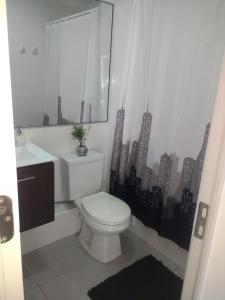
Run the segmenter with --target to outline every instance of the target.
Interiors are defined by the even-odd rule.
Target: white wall
[[[65,181],[62,177],[61,170],[61,163],[60,158],[62,154],[71,152],[75,151],[77,145],[78,145],[77,141],[73,140],[71,134],[72,126],[57,126],[53,127],[49,127],[31,128],[24,129],[24,132],[27,138],[27,139],[41,147],[57,157],[59,159],[55,163],[55,201],[59,201],[68,200],[67,190],[65,190]],[[108,131],[108,127],[107,123],[97,123],[91,125],[91,129],[88,135],[87,140],[87,145],[89,149],[93,149],[101,152],[106,154],[106,138]],[[106,182],[105,180],[106,176],[104,176],[103,189],[105,186]]]

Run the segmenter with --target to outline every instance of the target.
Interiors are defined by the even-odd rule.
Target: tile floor
[[[87,291],[107,278],[113,275],[122,269],[148,254],[152,254],[178,276],[183,277],[183,271],[162,256],[131,232],[128,231],[121,235],[121,241],[123,253],[119,258],[107,264],[103,264],[90,257],[84,250],[79,243],[76,236],[71,236],[23,256],[23,268],[24,282],[25,300],[31,300],[88,300]]]

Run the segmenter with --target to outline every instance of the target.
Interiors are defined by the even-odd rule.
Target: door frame
[[[224,249],[225,241],[225,236],[224,234],[220,235],[221,231],[221,225],[223,222],[225,215],[224,209],[225,201],[225,55],[224,58],[219,84],[215,109],[214,112],[214,129],[213,133],[210,158],[215,154],[215,147],[217,141],[219,150],[216,169],[217,169],[216,178],[214,182],[214,188],[211,197],[211,205],[209,217],[207,225],[207,232],[204,242],[202,254],[202,258],[199,265],[199,270],[194,293],[194,299],[205,299],[206,295],[210,298],[209,294],[214,290],[215,299],[224,299],[225,295],[225,289],[223,285],[223,296],[215,281],[213,287],[206,286],[206,282],[210,283],[213,279],[220,283],[220,278],[224,278],[225,274],[225,270],[223,270],[223,274],[219,272],[219,265],[215,266],[214,270],[215,272],[209,271],[212,264],[218,264],[218,257],[215,256],[217,248]],[[209,174],[211,179],[213,174]],[[220,240],[218,240],[218,234],[220,236]],[[222,260],[219,264],[223,264]],[[209,162],[212,163],[213,159]]]
[[[6,298],[5,283],[4,279],[3,264],[2,254],[1,247],[1,243],[0,245],[0,299],[4,299]]]
[[[196,209],[195,219],[193,229],[192,236],[185,275],[181,300],[200,300],[203,289],[203,279],[207,274],[207,266],[210,252],[215,231],[215,225],[219,217],[219,208],[222,202],[224,201],[223,192],[225,185],[225,57],[224,57],[219,80],[217,94],[213,114],[209,138],[207,148],[198,198],[198,205],[200,201],[209,205],[209,210],[204,239],[202,240],[197,239],[194,235],[194,230],[197,217],[197,213],[198,209]]]
[[[20,300],[24,299],[23,290],[22,268],[21,257],[19,222],[19,215],[17,189],[16,166],[15,150],[13,116],[12,105],[11,82],[10,74],[9,51],[8,38],[7,21],[6,0],[0,0],[0,79],[1,86],[0,107],[0,125],[1,131],[0,162],[0,195],[7,195],[12,201],[12,205],[14,224],[14,235],[12,239],[7,242],[2,244],[0,242],[0,292],[1,300],[13,300],[15,299]]]

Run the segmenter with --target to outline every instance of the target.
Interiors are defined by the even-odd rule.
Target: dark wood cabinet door
[[[20,232],[45,224],[49,222],[54,221],[54,162],[49,162],[51,163],[47,163],[23,167],[17,169],[18,191],[19,203],[20,225]]]

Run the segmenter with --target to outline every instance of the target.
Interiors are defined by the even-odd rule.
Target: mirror
[[[110,74],[110,68],[112,32],[113,5],[104,2],[91,0],[7,0],[10,57],[14,118],[15,127],[19,126],[24,127],[62,125],[74,123],[107,121]]]

